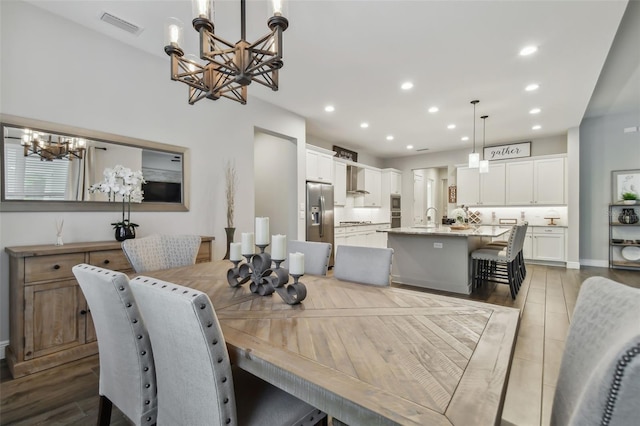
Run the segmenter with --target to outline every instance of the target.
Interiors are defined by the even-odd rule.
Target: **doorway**
[[[447,194],[448,180],[447,175],[448,171],[448,167],[435,167],[431,168],[417,169],[413,170],[414,182],[413,195],[413,225],[420,225],[427,224],[429,221],[439,225],[441,218],[447,214],[448,203]],[[433,208],[437,209],[437,213],[432,210],[426,213],[428,208]]]

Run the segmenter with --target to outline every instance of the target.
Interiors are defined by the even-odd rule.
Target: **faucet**
[[[437,220],[438,212],[437,208],[433,207],[428,207],[425,213],[425,215],[427,218],[427,227],[437,227],[437,222],[429,220],[429,211],[431,210],[435,210],[435,217]]]

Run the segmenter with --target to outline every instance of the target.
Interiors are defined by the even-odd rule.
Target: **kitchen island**
[[[493,238],[509,232],[509,229],[502,228],[495,226],[482,226],[461,230],[455,230],[446,225],[436,227],[410,227],[396,228],[385,230],[388,234],[388,247],[393,248],[394,252],[392,267],[392,282],[463,294],[470,294],[472,289],[472,269],[470,253],[487,243]]]

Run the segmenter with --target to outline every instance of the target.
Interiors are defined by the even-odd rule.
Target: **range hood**
[[[364,189],[364,169],[356,166],[351,165],[347,165],[347,194],[353,194],[358,195],[369,194],[369,192]],[[359,174],[361,178],[359,180]]]

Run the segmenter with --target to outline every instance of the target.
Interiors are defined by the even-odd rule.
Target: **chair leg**
[[[100,395],[100,399],[98,413],[98,417],[97,426],[109,426],[110,422],[112,407],[112,403],[105,395]]]

